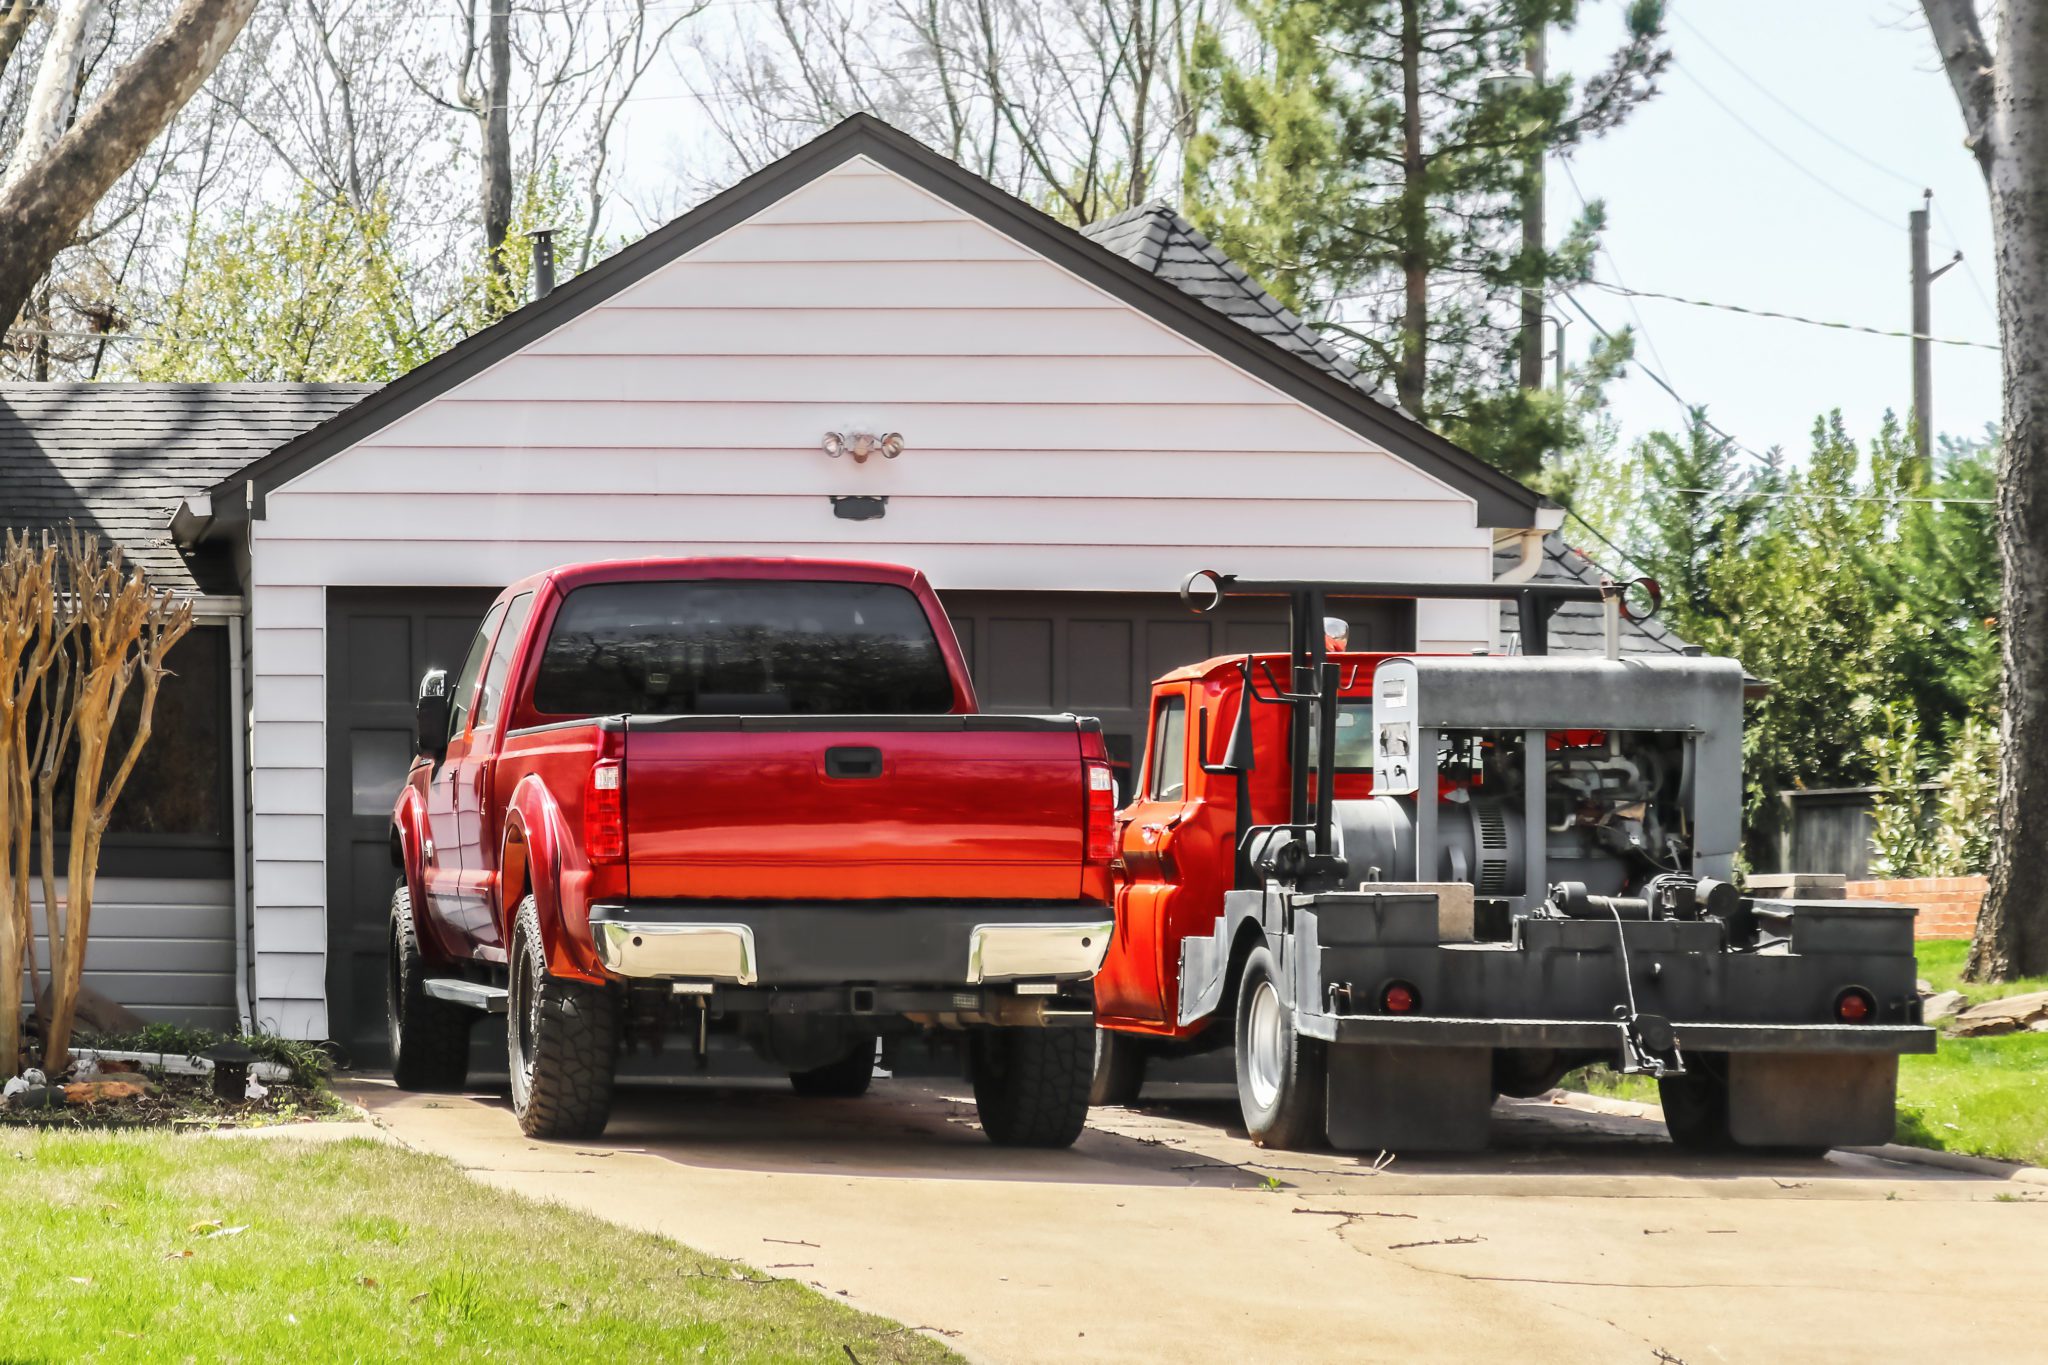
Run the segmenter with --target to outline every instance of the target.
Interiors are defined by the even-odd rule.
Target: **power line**
[[[1775,155],[1845,203],[1896,232],[1905,230],[1890,217],[1866,204],[1844,191],[1784,150],[1717,95],[1688,68],[1674,61],[1673,66],[1685,74],[1707,98]]]
[[[1566,505],[1565,509],[1568,516],[1575,520],[1605,546],[1621,557],[1626,562],[1647,573],[1650,567],[1639,556],[1632,554],[1612,540],[1572,507]],[[1583,556],[1612,578],[1620,578],[1613,570],[1592,560],[1590,556]]]
[[[1652,356],[1661,368],[1668,368],[1634,300],[1630,298],[1625,300],[1630,313]],[[1559,158],[1559,164],[1583,212],[1590,207],[1567,158]],[[1605,256],[1617,282],[1622,282],[1619,265],[1603,237],[1599,240],[1598,251]]]
[[[1929,341],[1935,343],[1997,352],[2002,349],[1999,344],[1963,339],[1947,338],[1905,330],[1887,329],[1852,323],[1820,319],[1778,311],[1681,296],[1657,291],[1631,289],[1617,283],[1589,279],[1590,286],[1621,295],[1656,299],[1768,319],[1790,321],[1812,326],[1891,338]]]
[[[1660,373],[1638,359],[1633,361],[1639,369],[1680,405],[1689,417],[1697,413],[1701,424],[1735,449],[1765,465],[1770,465],[1774,462],[1745,445],[1705,416],[1703,408],[1688,401]],[[1612,341],[1613,336],[1576,298],[1566,294],[1564,298],[1602,337]]]
[[[1671,16],[1706,48],[1734,70],[1736,74],[1798,122],[1840,150],[1875,170],[1911,188],[1922,189],[1924,183],[1874,159],[1811,120],[1782,98],[1763,82],[1752,75],[1703,33],[1680,12]]]

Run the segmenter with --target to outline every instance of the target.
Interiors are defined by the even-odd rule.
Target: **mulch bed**
[[[0,1106],[0,1128],[66,1129],[219,1128],[265,1126],[326,1118],[338,1111],[338,1103],[324,1087],[271,1083],[263,1099],[222,1100],[212,1094],[210,1076],[147,1075],[147,1086],[103,1078],[80,1085],[56,1085],[43,1104],[22,1104],[27,1095]]]

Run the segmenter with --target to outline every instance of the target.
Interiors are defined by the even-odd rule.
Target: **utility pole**
[[[1932,476],[1931,452],[1934,427],[1931,355],[1931,284],[1963,258],[1960,249],[1940,269],[1929,269],[1929,222],[1932,192],[1923,189],[1923,206],[1909,213],[1912,294],[1911,317],[1913,368],[1913,415],[1915,427],[1915,451],[1923,475]]]
[[[1525,390],[1538,390],[1544,386],[1543,357],[1544,296],[1540,284],[1531,282],[1523,288],[1519,362],[1519,384]],[[1522,206],[1523,259],[1531,264],[1541,257],[1545,244],[1544,153],[1541,139],[1533,149]],[[1546,24],[1539,23],[1530,36],[1525,64],[1533,86],[1539,88],[1546,75]]]
[[[1930,191],[1923,190],[1923,206],[1909,212],[1909,227],[1911,262],[1912,408],[1915,431],[1915,451],[1923,477],[1931,471],[1931,438],[1933,426],[1931,351],[1931,280],[1928,245]]]

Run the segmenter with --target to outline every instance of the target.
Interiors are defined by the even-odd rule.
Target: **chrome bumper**
[[[672,903],[595,904],[590,911],[590,930],[600,963],[618,977],[742,985],[808,985],[847,982],[904,985],[984,984],[1092,978],[1104,962],[1114,924],[1106,908],[1092,905],[1062,906],[1026,923],[1015,906],[951,904],[851,909],[826,903],[767,908],[739,903],[698,904]],[[1006,914],[1018,918],[1010,922],[983,922]]]
[[[1109,943],[1114,921],[1104,920],[1096,922],[1063,924],[992,924],[976,926],[970,936],[966,979],[970,984],[1031,978],[1091,977],[1101,968]]]
[[[750,985],[759,980],[752,928],[744,924],[629,922],[599,919],[593,912],[591,930],[600,961],[611,971],[623,977],[698,980]]]

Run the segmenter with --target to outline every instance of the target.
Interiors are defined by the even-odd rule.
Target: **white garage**
[[[1149,678],[1209,654],[1276,642],[1277,616],[1193,619],[1171,596],[1188,571],[1206,567],[1258,576],[1480,582],[1538,552],[1562,512],[1370,393],[1356,373],[1167,207],[1150,205],[1080,233],[1059,224],[876,121],[853,119],[451,350],[183,499],[171,527],[188,560],[230,563],[247,632],[248,830],[242,853],[254,1022],[295,1037],[335,1037],[369,1059],[381,1030],[382,919],[391,881],[384,815],[407,760],[412,684],[428,664],[455,664],[482,608],[504,582],[561,561],[659,554],[808,555],[894,560],[923,569],[949,602],[989,708],[1098,713],[1120,754],[1131,753]],[[1427,600],[1361,608],[1355,644],[1459,652],[1504,645],[1492,604]],[[1584,570],[1552,539],[1547,573]],[[1655,634],[1637,634],[1631,648],[1676,647]]]

